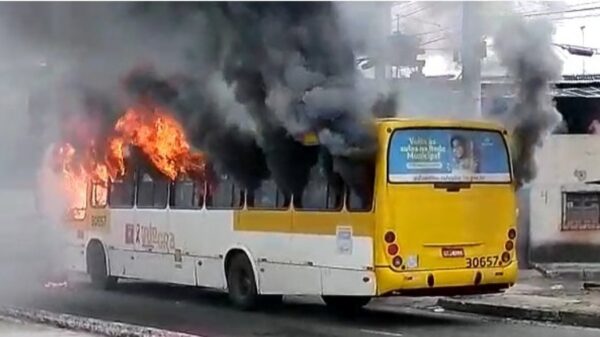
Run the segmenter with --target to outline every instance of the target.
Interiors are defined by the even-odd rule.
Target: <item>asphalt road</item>
[[[23,322],[0,318],[0,336],[7,337],[101,337],[101,336],[78,332],[69,331],[38,324],[31,324]]]
[[[42,309],[63,313],[185,332],[207,337],[280,336],[284,337],[317,336],[321,337],[436,336],[543,337],[600,336],[600,330],[509,321],[459,313],[435,312],[431,306],[436,302],[432,299],[393,299],[374,301],[359,316],[343,317],[330,313],[317,298],[287,298],[284,305],[257,312],[241,312],[231,307],[225,294],[196,288],[129,282],[121,284],[113,292],[94,290],[85,283],[73,283],[67,288],[46,289],[42,287],[44,273],[53,268],[52,247],[56,237],[32,218],[25,216],[15,219],[14,210],[7,209],[0,213],[0,293],[0,304]]]
[[[519,336],[535,337],[600,336],[600,330],[509,321],[465,314],[446,312],[435,312],[430,306],[435,302],[431,299],[406,300],[398,299],[376,301],[360,314],[352,317],[344,317],[330,313],[317,298],[287,298],[284,305],[257,312],[241,312],[231,307],[224,293],[193,288],[143,283],[123,283],[114,291],[101,291],[93,289],[85,283],[75,283],[66,288],[45,289],[31,288],[25,292],[17,291],[3,292],[1,300],[6,303],[83,316],[167,329],[210,337],[281,336],[289,337],[310,336],[334,337],[377,336]]]

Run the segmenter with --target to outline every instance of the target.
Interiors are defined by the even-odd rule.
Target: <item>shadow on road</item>
[[[145,298],[151,298],[169,303],[184,303],[189,306],[210,307],[239,315],[264,316],[275,316],[308,322],[312,321],[338,323],[348,326],[361,327],[384,328],[389,325],[421,326],[444,325],[457,325],[466,324],[463,320],[443,315],[435,314],[430,312],[413,310],[407,307],[398,306],[397,310],[378,309],[376,303],[355,314],[344,314],[332,312],[317,297],[300,297],[286,298],[283,304],[272,307],[267,307],[251,312],[241,312],[230,304],[226,293],[209,289],[141,282],[124,282],[118,284],[117,288],[111,291],[115,294]],[[78,288],[94,291],[86,284],[78,284]]]

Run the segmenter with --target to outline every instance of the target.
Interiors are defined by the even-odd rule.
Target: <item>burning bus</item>
[[[80,152],[68,143],[57,144],[51,157],[69,206],[65,226],[68,233],[67,266],[70,270],[89,274],[93,285],[109,289],[120,279],[136,279],[227,290],[234,305],[244,309],[254,308],[265,300],[280,300],[283,295],[320,295],[328,306],[339,309],[359,308],[376,296],[445,295],[498,292],[510,287],[517,278],[515,185],[506,131],[498,125],[486,122],[389,118],[376,119],[369,128],[375,144],[373,155],[354,160],[341,159],[324,150],[319,141],[324,134],[310,134],[297,144],[314,155],[309,163],[299,156],[289,170],[307,165],[306,178],[297,189],[281,185],[276,174],[262,176],[257,184],[250,184],[189,144],[182,124],[163,106],[142,104],[129,109],[115,123],[113,132],[100,148],[98,140],[92,141]],[[244,154],[240,152],[239,162],[244,163]]]

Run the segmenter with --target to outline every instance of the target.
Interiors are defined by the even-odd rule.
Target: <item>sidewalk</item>
[[[584,282],[575,279],[555,278],[546,278],[539,272],[535,270],[521,270],[519,281],[514,287],[502,294],[452,297],[438,299],[438,305],[446,309],[495,316],[527,320],[544,321],[572,325],[600,328],[600,288],[593,288],[583,289]]]

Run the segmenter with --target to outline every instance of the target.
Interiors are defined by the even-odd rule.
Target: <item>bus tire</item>
[[[370,302],[371,298],[370,296],[327,296],[325,295],[321,297],[327,306],[327,307],[337,312],[355,312],[361,309]]]
[[[237,307],[243,310],[252,310],[257,307],[259,298],[254,274],[252,266],[247,256],[243,253],[236,253],[232,257],[227,269],[227,284],[229,297],[232,303]]]
[[[106,255],[103,247],[98,241],[94,241],[89,244],[87,251],[87,265],[88,273],[91,279],[91,283],[94,288],[105,290],[114,288],[117,282],[117,278],[113,276],[108,275]]]

